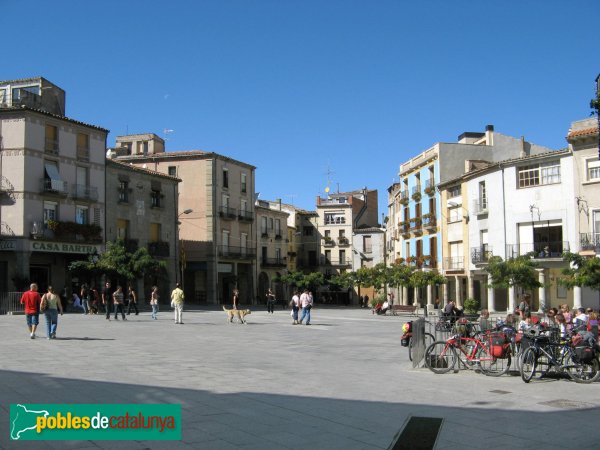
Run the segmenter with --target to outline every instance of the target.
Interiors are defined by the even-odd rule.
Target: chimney
[[[277,197],[276,202],[278,205],[279,210],[281,211],[282,209],[282,202],[281,198],[278,198]]]
[[[521,143],[520,158],[523,158],[528,155],[526,155],[525,145],[525,141],[524,136],[521,136]]]
[[[494,138],[493,140],[494,134],[494,126],[490,124],[489,123],[486,127],[485,136],[486,134],[486,142],[488,146],[493,146],[494,144]]]

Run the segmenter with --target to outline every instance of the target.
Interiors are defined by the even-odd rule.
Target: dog
[[[247,309],[240,310],[234,309],[228,309],[223,306],[223,310],[227,313],[228,322],[232,323],[235,316],[240,324],[244,324],[246,323],[245,318],[245,316],[251,314],[251,311]]]

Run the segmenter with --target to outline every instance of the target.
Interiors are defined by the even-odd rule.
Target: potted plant
[[[472,298],[467,298],[464,302],[464,308],[465,316],[470,319],[475,319],[477,318],[477,314],[480,307],[480,303],[479,300]]]

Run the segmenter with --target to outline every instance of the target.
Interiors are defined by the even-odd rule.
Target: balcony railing
[[[437,222],[436,217],[435,215],[424,215],[422,218],[423,222],[423,226],[427,228],[433,228],[437,226]]]
[[[403,190],[405,191],[401,191],[400,196],[400,203],[403,204],[407,204],[409,201],[409,194],[408,190]]]
[[[323,241],[323,245],[326,247],[331,247],[335,246],[335,241],[331,238],[324,238]]]
[[[96,187],[88,186],[87,185],[73,184],[72,187],[72,197],[75,199],[80,199],[92,201],[97,201],[98,197],[98,192]]]
[[[425,181],[425,185],[424,189],[425,193],[431,196],[433,196],[435,193],[435,180],[433,179],[429,179]]]
[[[410,221],[410,229],[411,231],[415,231],[420,230],[420,229],[422,225],[422,221],[421,217],[417,217],[415,218],[411,218]]]
[[[77,160],[86,162],[90,160],[89,159],[90,151],[88,147],[81,146],[77,146],[76,152],[76,156]]]
[[[329,258],[322,256],[319,262],[321,266],[350,266],[352,261],[348,258],[336,259]]]
[[[484,247],[471,247],[471,262],[474,264],[484,264],[488,262],[489,258],[493,256],[492,249],[489,245]]]
[[[275,258],[271,258],[265,257],[260,259],[260,263],[261,261],[261,266],[266,267],[285,267],[286,265],[286,257]]]
[[[592,250],[596,252],[596,253],[600,253],[600,233],[580,233],[580,249],[583,251],[588,251]]]
[[[253,221],[253,214],[252,212],[244,211],[239,211],[238,214],[238,220],[242,221],[246,221],[250,222]]]
[[[148,251],[151,256],[162,257],[169,257],[170,253],[169,242],[157,241],[159,242],[152,242],[148,243]]]
[[[555,241],[553,242],[521,243],[519,244],[508,244],[506,247],[506,258],[514,258],[520,256],[526,255],[531,253],[535,259],[555,258],[560,259],[563,257],[563,253],[569,251],[569,241]]]
[[[221,217],[225,219],[235,219],[237,215],[235,209],[230,207],[222,206],[219,211],[220,218]]]
[[[460,271],[464,270],[464,259],[461,255],[461,257],[448,257],[444,258],[444,270],[449,271]]]
[[[349,239],[345,237],[339,237],[338,240],[338,245],[341,246],[348,246],[349,244]]]
[[[235,246],[217,245],[217,251],[219,256],[224,258],[235,259],[254,259],[256,254],[255,249]]]
[[[68,196],[68,183],[64,181],[60,180],[55,180],[48,178],[40,178],[40,191],[43,193],[47,193],[59,195],[64,196]]]
[[[474,214],[476,215],[480,215],[487,214],[488,212],[488,203],[487,199],[477,199],[472,202],[472,209]]]
[[[58,155],[59,151],[59,145],[58,141],[59,140],[46,138],[45,141],[45,153],[51,154],[54,155]]]

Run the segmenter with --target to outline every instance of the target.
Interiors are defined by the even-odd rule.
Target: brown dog
[[[234,309],[226,309],[223,305],[223,309],[227,314],[228,322],[233,322],[233,317],[237,317],[238,321],[241,325],[246,323],[245,318],[245,316],[251,314],[251,311],[247,309],[240,310]]]

